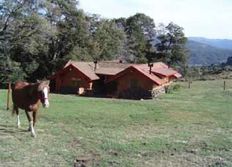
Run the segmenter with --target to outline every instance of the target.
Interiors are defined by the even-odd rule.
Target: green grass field
[[[0,90],[0,167],[64,167],[73,166],[76,159],[82,159],[89,166],[94,166],[145,167],[203,167],[227,167],[232,166],[232,80],[227,81],[227,90],[223,92],[223,80],[220,81],[198,81],[193,83],[191,89],[187,89],[187,83],[180,83],[182,86],[180,90],[172,93],[163,95],[155,100],[149,100],[139,101],[95,98],[91,98],[63,95],[50,94],[50,108],[39,110],[38,122],[36,126],[37,138],[32,138],[29,132],[24,131],[28,128],[28,123],[24,112],[20,111],[21,121],[21,129],[16,129],[16,116],[12,117],[10,111],[5,111],[6,94],[6,90]]]

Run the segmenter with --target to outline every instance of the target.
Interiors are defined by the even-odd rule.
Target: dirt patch
[[[227,161],[220,157],[208,156],[203,157],[199,155],[194,153],[190,153],[184,152],[183,153],[177,152],[165,152],[158,155],[158,154],[147,158],[140,162],[137,163],[139,163],[138,166],[155,167],[176,167],[174,166],[181,167],[225,167],[229,166]]]
[[[226,167],[227,165],[225,161],[221,158],[217,158],[217,159],[213,161],[215,162],[211,162],[208,166],[209,167]]]
[[[118,152],[114,150],[110,150],[109,153],[110,155],[115,156],[119,156],[119,152]]]
[[[68,146],[71,148],[81,147],[79,146],[81,146],[81,142],[79,138],[74,138],[69,144]]]
[[[74,162],[74,167],[86,167],[99,166],[100,159],[100,155],[99,154],[91,153],[91,154],[80,156],[77,157]]]

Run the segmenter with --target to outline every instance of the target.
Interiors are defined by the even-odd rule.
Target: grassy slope
[[[5,110],[5,91],[1,90],[0,95],[0,166],[22,166],[27,167],[40,166],[72,166],[75,158],[80,157],[94,158],[91,164],[102,166],[202,166],[232,166],[232,81],[227,81],[227,85],[231,85],[230,89],[222,90],[223,81],[204,81],[202,82],[194,82],[191,89],[186,89],[187,83],[180,83],[184,86],[180,91],[170,94],[163,95],[158,100],[140,101],[119,100],[111,99],[99,99],[57,95],[51,95],[50,98],[51,107],[47,110],[44,109],[40,110],[38,123],[36,129],[38,137],[35,139],[30,137],[30,133],[24,131],[28,125],[25,114],[21,111],[21,118],[22,128],[16,129],[16,118],[11,116],[10,112]]]

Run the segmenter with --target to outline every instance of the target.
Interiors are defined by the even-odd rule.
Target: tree
[[[96,27],[95,31],[92,32],[92,38],[91,45],[95,47],[90,48],[94,50],[91,51],[96,51],[95,54],[93,53],[91,54],[96,57],[93,59],[105,60],[111,60],[116,58],[122,46],[122,42],[124,39],[124,32],[122,31],[118,28],[117,27],[114,21],[102,19],[98,24]]]
[[[48,51],[47,44],[48,46],[49,40],[49,36],[51,36],[50,29],[48,25],[48,22],[42,17],[37,14],[32,13],[31,15],[24,18],[16,25],[15,26],[16,29],[20,29],[20,31],[18,32],[14,32],[13,39],[11,43],[11,50],[10,54],[12,59],[13,60],[19,63],[22,69],[26,74],[28,79],[30,80],[34,74],[34,73],[38,68],[41,64],[40,64],[43,60],[45,61],[48,59],[43,59],[47,53]],[[46,70],[46,65],[45,68]]]
[[[1,30],[9,31],[10,37],[7,46],[10,46],[6,55],[12,59],[10,60],[16,61],[22,70],[27,75],[26,79],[31,81],[49,76],[53,72],[57,70],[68,58],[69,54],[76,45],[82,46],[86,45],[82,42],[87,38],[85,16],[83,12],[77,8],[78,1],[74,0],[58,0],[52,1],[48,0],[40,1],[20,1],[12,0],[3,2],[2,14],[3,12],[7,16],[1,20],[6,22]],[[11,7],[11,12],[8,12],[9,7]]]
[[[126,33],[127,39],[124,44],[124,52],[126,56],[125,60],[130,60],[136,63],[151,63],[155,61],[162,61],[170,65],[175,65],[182,66],[184,69],[186,65],[187,53],[185,46],[187,39],[184,35],[183,28],[171,22],[166,26],[163,24],[161,24],[155,29],[154,21],[150,17],[140,13],[137,14],[126,19],[122,18],[116,19],[116,22],[119,28],[123,29]],[[133,59],[130,58],[133,57]]]
[[[0,79],[1,83],[24,78],[24,73],[20,69],[19,64],[13,62],[10,56],[10,52],[12,47],[11,43],[13,40],[13,35],[15,31],[19,31],[13,27],[17,24],[16,17],[19,18],[21,17],[21,14],[20,14],[26,3],[26,2],[22,1],[10,0],[6,1],[4,0],[0,2],[0,14],[1,12],[0,19],[0,74]]]
[[[160,41],[155,45],[157,49],[156,58],[161,59],[166,63],[169,65],[182,65],[182,66],[186,64],[186,58],[187,60],[186,53],[185,44],[187,40],[183,32],[183,28],[171,22],[165,27],[164,28],[162,24],[158,32],[157,39]]]
[[[86,38],[83,42],[85,43],[82,45],[76,45],[70,54],[70,58],[85,61],[105,60],[109,60],[116,59],[121,50],[123,42],[121,42],[125,39],[125,35],[123,31],[117,27],[114,20],[103,19],[98,15],[89,15],[87,16],[86,17],[87,27],[87,31],[86,33],[88,38]]]
[[[153,19],[146,15],[141,13],[138,13],[126,19],[122,18],[116,20],[117,25],[126,32],[127,38],[126,43],[124,46],[126,45],[129,46],[124,48],[128,50],[126,55],[130,57],[130,60],[132,56],[133,57],[132,62],[142,63],[147,62],[146,56],[147,52],[149,52],[150,49],[148,43],[150,43],[155,36],[155,25]]]
[[[81,10],[77,8],[78,2],[77,0],[45,0],[41,1],[35,0],[31,1],[21,0],[7,0],[1,2],[1,12],[0,39],[1,61],[0,61],[2,73],[7,75],[1,77],[5,81],[7,76],[13,75],[13,71],[19,71],[24,75],[19,79],[25,79],[31,81],[44,78],[50,75],[63,65],[68,59],[89,60],[93,61],[93,59],[106,60],[114,59],[120,52],[122,42],[120,41],[124,40],[124,32],[117,27],[114,21],[103,19],[96,15],[88,16]]]
[[[78,1],[74,0],[67,0],[69,1],[61,0],[57,0],[55,1],[47,1],[44,7],[45,12],[44,16],[49,23],[50,29],[49,33],[50,33],[47,46],[48,50],[43,54],[40,55],[39,62],[39,66],[35,72],[34,70],[33,76],[36,76],[40,78],[51,75],[53,71],[54,72],[64,64],[64,62],[68,60],[70,55],[75,47],[77,46],[81,47],[85,45],[85,40],[88,38],[86,17],[82,10],[77,9]],[[43,71],[43,73],[40,72]]]

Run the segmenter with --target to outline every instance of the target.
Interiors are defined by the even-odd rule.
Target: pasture
[[[181,89],[172,93],[163,95],[155,100],[147,100],[141,101],[95,98],[80,97],[68,95],[60,95],[50,94],[50,109],[40,109],[36,126],[37,138],[32,138],[26,130],[29,126],[24,112],[20,111],[21,125],[21,129],[16,129],[16,116],[12,117],[10,111],[6,111],[6,90],[0,90],[0,167],[45,167],[49,166],[60,167],[73,166],[76,159],[81,160],[87,166],[101,166],[140,167],[144,166],[149,167],[187,167],[191,166],[196,167],[207,167],[232,166],[232,80],[226,80],[227,87],[226,91],[223,91],[223,80],[216,81],[194,81],[189,90],[186,83],[180,83]]]

